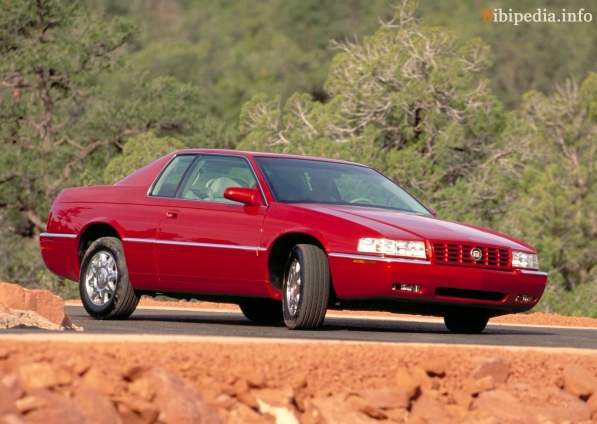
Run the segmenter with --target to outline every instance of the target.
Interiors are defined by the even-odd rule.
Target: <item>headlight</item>
[[[425,246],[425,242],[415,241],[407,241],[370,238],[360,238],[358,246],[358,252],[386,254],[415,258],[427,259]]]
[[[523,252],[516,251],[512,251],[512,264],[513,268],[521,268],[534,269],[538,269],[538,262],[537,255]]]

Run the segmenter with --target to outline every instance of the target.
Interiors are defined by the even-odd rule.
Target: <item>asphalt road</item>
[[[84,333],[119,334],[180,335],[275,338],[290,339],[335,340],[404,343],[461,344],[487,346],[555,347],[597,349],[597,329],[517,326],[494,324],[489,324],[483,334],[473,335],[461,335],[449,333],[443,323],[407,320],[396,318],[375,318],[327,316],[322,328],[316,331],[290,331],[284,325],[269,326],[257,325],[247,320],[241,313],[224,311],[216,312],[197,310],[177,310],[138,308],[133,315],[126,320],[116,321],[101,321],[90,318],[81,306],[67,305],[67,312],[75,324],[84,328]],[[30,330],[7,330],[13,332],[32,331]]]

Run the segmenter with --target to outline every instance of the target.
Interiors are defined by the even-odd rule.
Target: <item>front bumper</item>
[[[521,312],[529,310],[536,305],[543,293],[547,282],[547,274],[543,272],[517,269],[508,271],[453,265],[441,265],[428,261],[375,257],[377,256],[337,253],[329,253],[329,259],[331,274],[335,292],[339,300],[355,300],[380,299],[450,306],[462,306],[496,310],[494,314]],[[419,291],[412,292],[395,289],[403,284],[419,287]],[[520,301],[520,295],[531,296],[533,301]]]

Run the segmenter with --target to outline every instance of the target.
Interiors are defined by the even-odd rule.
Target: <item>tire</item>
[[[444,317],[444,322],[449,331],[453,333],[464,334],[477,334],[482,332],[485,328],[488,322],[489,318],[488,316],[481,313],[473,312],[461,311],[448,314]]]
[[[80,296],[85,309],[90,316],[97,319],[125,319],[133,313],[139,302],[139,298],[130,283],[122,243],[117,237],[102,237],[91,244],[84,256],[81,265],[79,285]]]
[[[323,250],[316,246],[308,244],[301,244],[294,247],[289,256],[286,268],[283,285],[283,315],[286,326],[290,329],[315,329],[322,325],[327,309],[330,287],[330,274],[328,260]]]
[[[255,298],[246,300],[240,303],[239,306],[242,312],[246,318],[254,322],[262,324],[276,324],[284,321],[281,302],[273,299],[261,299]]]

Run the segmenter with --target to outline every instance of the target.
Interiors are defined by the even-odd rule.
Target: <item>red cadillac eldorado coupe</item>
[[[354,163],[309,157],[251,152],[200,149],[176,151],[142,168],[113,185],[70,188],[61,192],[52,206],[45,233],[40,236],[41,253],[48,268],[58,276],[79,282],[81,299],[87,312],[96,319],[125,318],[133,313],[141,295],[164,295],[184,299],[198,299],[237,303],[248,320],[265,323],[285,322],[290,329],[313,329],[322,325],[327,309],[376,310],[442,316],[449,331],[461,333],[481,333],[492,316],[531,310],[543,294],[548,275],[538,270],[536,251],[524,242],[492,230],[441,219],[396,184],[369,167]]]

